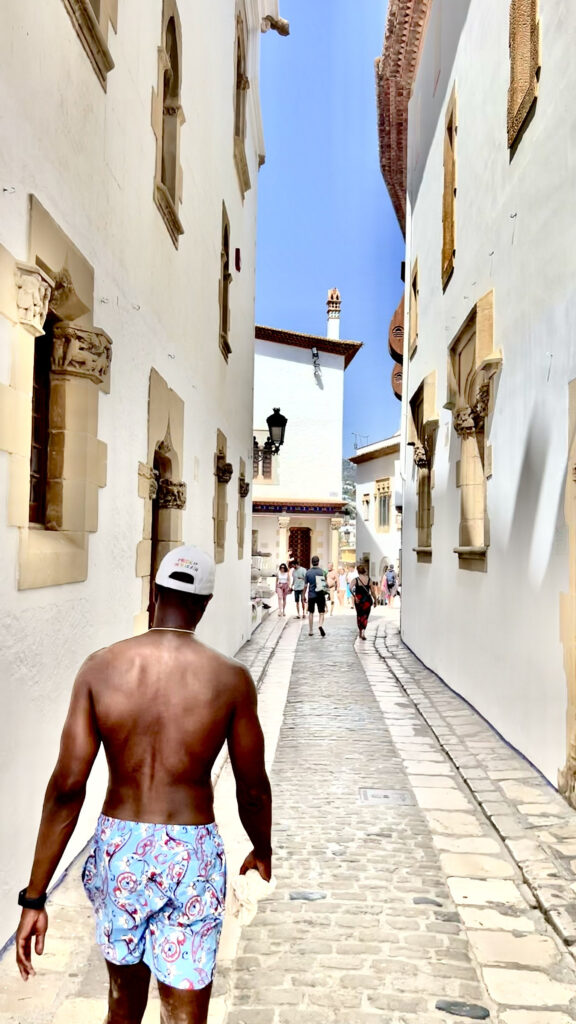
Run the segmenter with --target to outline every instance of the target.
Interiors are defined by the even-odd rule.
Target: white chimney
[[[327,331],[327,339],[340,340],[340,323],[341,297],[338,289],[334,288],[329,291],[327,305],[328,312]]]

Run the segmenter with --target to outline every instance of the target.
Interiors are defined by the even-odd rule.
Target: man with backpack
[[[306,582],[308,601],[309,625],[309,636],[313,635],[314,612],[317,608],[319,615],[319,632],[322,637],[326,636],[323,626],[326,607],[326,598],[328,594],[328,585],[326,579],[326,571],[319,567],[319,556],[313,556],[311,562],[311,567],[306,574]]]

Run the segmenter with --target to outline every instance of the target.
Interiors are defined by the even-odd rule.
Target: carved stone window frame
[[[28,263],[17,261],[7,250],[0,246],[0,314],[11,325],[13,358],[9,385],[0,385],[0,449],[9,453],[8,525],[19,529],[18,589],[31,589],[84,581],[88,572],[88,537],[98,526],[98,490],[106,485],[107,447],[97,438],[99,393],[107,390],[112,339],[92,325],[93,289],[93,268],[34,196],[30,196],[30,235]],[[29,523],[29,513],[32,392],[35,339],[44,337],[43,323],[49,308],[58,320],[59,344],[52,350],[49,423],[49,441],[45,525]]]
[[[461,569],[485,572],[487,568],[487,555],[490,539],[486,481],[492,476],[492,448],[487,444],[488,418],[494,406],[494,380],[502,365],[502,354],[494,350],[494,293],[492,289],[476,303],[449,347],[448,356],[448,382],[446,408],[452,411],[454,428],[461,441],[461,457],[456,468],[456,486],[461,490],[461,504],[459,545],[454,548]],[[465,380],[460,366],[468,364]],[[466,361],[461,357],[468,351]]]
[[[243,197],[252,188],[246,152],[247,95],[250,88],[250,81],[248,73],[248,47],[249,43],[246,28],[246,16],[241,10],[237,10],[236,19],[236,30],[234,60],[234,159],[240,190]]]
[[[246,463],[244,459],[240,458],[239,463],[238,492],[237,534],[238,544],[238,558],[243,559],[244,555],[246,528],[246,500],[250,491],[250,485],[246,478]]]
[[[539,18],[539,0],[511,0],[509,21],[510,83],[508,93],[507,128],[508,146],[513,152],[527,125],[538,95],[541,66],[541,30]]]
[[[134,625],[135,633],[145,632],[148,627],[148,606],[151,588],[151,581],[160,562],[167,552],[182,543],[182,513],[186,503],[186,484],[181,480],[183,460],[184,434],[184,402],[155,368],[151,368],[149,381],[147,453],[145,461],[138,464],[138,495],[144,502],[144,513],[142,537],[136,548],[136,574],[142,581],[141,611],[136,615]],[[159,505],[156,544],[156,549],[153,553],[153,503],[156,499]],[[155,463],[161,465],[161,473],[155,469]]]
[[[446,289],[454,271],[456,251],[456,215],[457,169],[456,146],[458,127],[458,110],[456,84],[455,82],[446,110],[444,140],[444,168],[442,210],[442,247],[441,268],[442,288]]]
[[[391,528],[391,497],[392,491],[391,482],[391,478],[389,477],[375,481],[374,500],[374,524],[377,533],[389,533]],[[388,498],[388,523],[383,525],[380,522],[379,510],[380,498]]]
[[[413,264],[410,282],[409,330],[409,358],[410,360],[416,351],[418,342],[419,322],[419,276],[418,259],[416,259]]]
[[[174,0],[163,0],[162,19],[161,44],[158,48],[158,68],[156,89],[152,88],[152,99],[151,122],[156,139],[156,153],[153,198],[156,205],[164,221],[175,248],[179,248],[179,237],[185,232],[179,214],[183,188],[183,175],[180,160],[180,135],[182,126],[186,120],[181,104],[182,52],[182,34],[180,18],[177,5]],[[170,58],[167,47],[167,36],[169,24],[174,23],[178,65],[178,81],[175,89],[176,95],[170,98],[169,115],[175,119],[174,148],[174,164],[173,181],[167,185],[163,179],[163,165],[166,104],[164,96],[165,82],[165,74],[170,68]]]
[[[109,24],[117,32],[117,14],[118,0],[100,0],[98,5],[99,11],[97,16],[91,0],[63,0],[65,8],[71,20],[77,35],[90,61],[102,88],[106,91],[107,85],[107,75],[114,67],[114,62],[107,45]]]
[[[216,564],[221,564],[225,558],[226,536],[228,515],[227,488],[233,475],[233,465],[227,461],[227,438],[219,428],[217,431],[216,450],[214,457],[214,467],[215,489],[213,504],[214,541],[214,556]]]
[[[409,430],[407,444],[413,447],[413,456],[417,477],[417,504],[416,513],[417,545],[413,550],[416,554],[418,562],[427,563],[432,562],[432,532],[434,521],[433,489],[435,484],[434,461],[439,420],[436,408],[437,397],[436,370],[425,377],[412,396],[409,403]]]

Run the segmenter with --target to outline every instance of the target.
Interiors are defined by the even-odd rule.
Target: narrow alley
[[[274,838],[276,889],[241,935],[224,934],[210,1017],[211,1024],[448,1024],[449,1020],[486,1019],[504,1024],[568,1024],[576,1020],[576,965],[573,957],[576,815],[542,778],[473,711],[420,664],[400,642],[395,618],[382,610],[371,619],[368,643],[355,642],[352,616],[344,613],[329,620],[325,641],[293,620],[268,620],[242,654],[260,683],[261,716],[267,739],[275,804]],[[47,949],[36,978],[26,987],[20,982],[10,952],[0,966],[0,1023],[6,1024],[100,1024],[105,1012],[106,977],[92,938],[90,911],[81,892],[78,863],[52,897]],[[219,765],[215,804],[228,850],[231,883],[246,845],[236,816],[229,765]],[[152,997],[144,1022],[158,1021],[158,1001]]]

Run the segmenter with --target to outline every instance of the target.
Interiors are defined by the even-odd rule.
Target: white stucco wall
[[[356,555],[358,562],[366,551],[370,554],[370,574],[374,580],[380,581],[388,564],[398,566],[401,543],[401,531],[397,525],[397,515],[395,505],[396,481],[396,468],[398,464],[398,453],[395,452],[357,464],[356,493]],[[390,478],[391,485],[389,529],[384,531],[377,529],[377,517],[376,481]],[[368,521],[363,518],[363,498],[365,494],[370,494],[370,511]],[[361,449],[355,454],[360,456]]]
[[[279,455],[274,457],[274,474],[271,482],[254,484],[253,493],[254,500],[304,500],[340,501],[342,496],[342,436],[344,369],[344,357],[320,351],[321,381],[316,382],[310,351],[274,342],[256,340],[255,352],[254,401],[254,429],[267,431],[266,419],[277,405],[288,419],[284,444]]]
[[[572,57],[576,35],[576,9],[550,0],[541,0],[542,70],[536,114],[511,161],[507,143],[507,94],[509,83],[509,5],[498,0],[437,0],[432,6],[421,62],[410,105],[407,269],[419,260],[419,339],[416,353],[404,370],[404,399],[410,398],[426,374],[437,371],[439,426],[434,469],[432,563],[416,563],[415,475],[410,448],[404,450],[405,487],[402,628],[404,639],[424,661],[482,712],[500,731],[554,782],[565,760],[566,682],[560,633],[560,594],[569,590],[568,538],[563,507],[568,455],[568,383],[576,377],[576,315],[573,182],[576,176],[576,109],[571,100],[576,87],[576,71]],[[502,350],[503,364],[496,388],[494,411],[488,422],[488,443],[493,449],[493,474],[487,485],[490,543],[485,574],[460,570],[456,553],[461,498],[454,479],[461,444],[452,427],[452,414],[443,407],[447,397],[447,349],[476,301],[494,288],[496,349]],[[458,95],[456,250],[455,274],[443,294],[441,283],[443,144],[446,105],[455,81]]]
[[[95,269],[94,322],[114,339],[110,394],[99,398],[99,437],[108,444],[108,484],[99,494],[99,531],[90,537],[90,569],[85,583],[18,592],[18,529],[7,526],[8,454],[0,452],[0,542],[4,559],[0,583],[0,639],[3,692],[0,752],[1,816],[11,835],[0,854],[0,946],[17,924],[16,891],[26,884],[44,789],[57,753],[59,735],[75,673],[90,651],[132,634],[135,615],[140,611],[141,581],[135,574],[136,551],[143,529],[143,502],[138,496],[138,462],[146,462],[149,373],[154,366],[185,403],[185,439],[181,476],[188,484],[187,507],[183,514],[183,538],[213,552],[214,454],[218,427],[226,434],[234,475],[228,491],[229,512],[225,563],[218,566],[216,592],[198,635],[230,655],[250,636],[250,517],[248,500],[244,559],[238,559],[236,528],[238,463],[243,457],[250,477],[252,425],[254,262],[259,153],[262,149],[258,84],[260,5],[246,4],[251,34],[246,149],[252,186],[243,202],[233,161],[236,0],[207,5],[179,4],[182,24],[182,104],[186,118],[181,134],[183,201],[179,211],[185,230],[176,251],[153,200],[156,140],[150,122],[152,90],[157,84],[162,1],[121,0],[116,34],[110,27],[108,42],[115,64],[104,93],[60,0],[6,0],[0,39],[0,94],[2,110],[0,160],[0,241],[17,259],[28,259],[28,195],[36,196]],[[230,297],[232,355],[226,365],[218,348],[220,252],[223,200],[230,219],[232,252],[242,250],[242,273],[234,271]],[[91,783],[83,817],[63,861],[67,863],[88,838],[103,795],[103,771]],[[0,318],[0,382],[10,383],[11,326]]]

